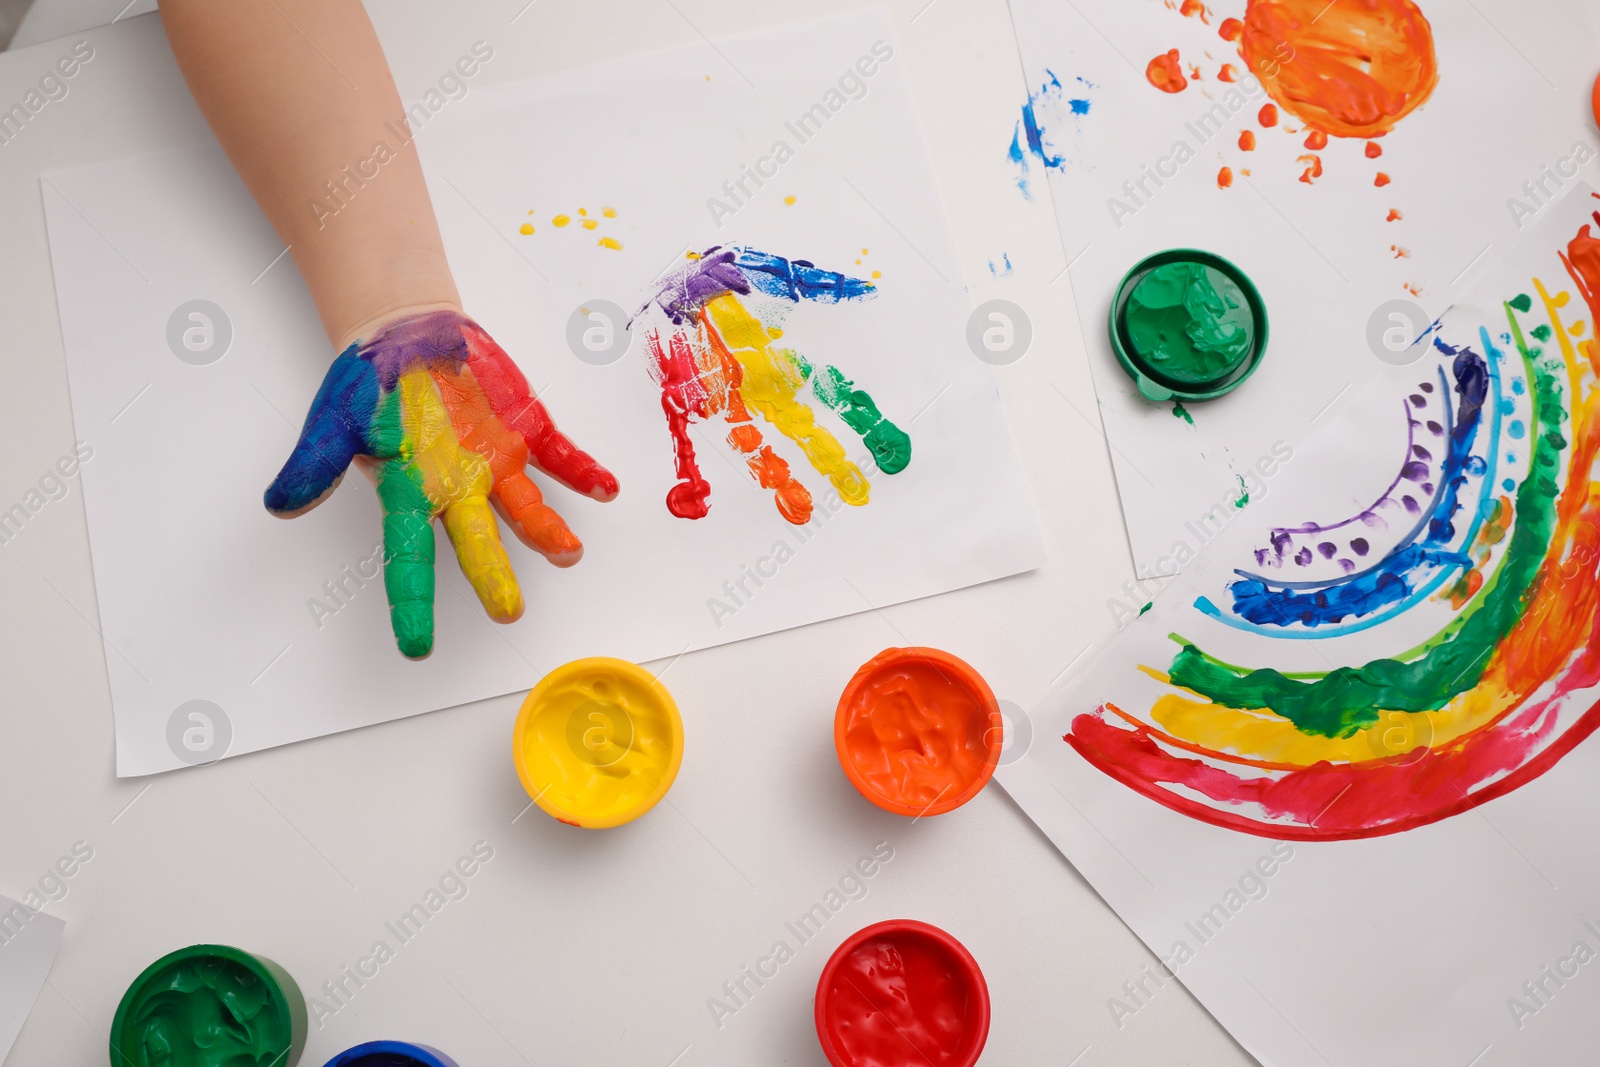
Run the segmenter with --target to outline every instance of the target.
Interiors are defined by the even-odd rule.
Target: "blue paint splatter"
[[[1526,431],[1524,425],[1521,420],[1513,420],[1508,427],[1508,433],[1511,438],[1515,440],[1521,440],[1525,435]]]
[[[998,278],[1010,276],[1013,271],[1013,265],[1009,258],[1008,253],[1002,253],[1002,260],[999,265],[993,260],[988,261],[988,268],[991,276]]]
[[[1080,77],[1071,79],[1074,94],[1068,97],[1066,87],[1053,71],[1046,70],[1046,79],[1022,106],[1008,151],[1008,157],[1018,170],[1016,182],[1024,197],[1031,200],[1031,171],[1035,163],[1047,170],[1065,171],[1072,160],[1086,120],[1093,108],[1093,92],[1098,86]]]
[[[1502,488],[1507,492],[1513,492],[1515,489],[1515,482],[1509,477],[1502,481]]]

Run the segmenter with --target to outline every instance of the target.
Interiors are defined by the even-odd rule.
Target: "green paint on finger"
[[[866,391],[858,389],[836,366],[825,366],[822,374],[812,377],[813,389],[817,397],[859,435],[872,453],[879,468],[886,473],[895,474],[905,469],[911,459],[911,441],[908,435],[883,416],[872,397]]]
[[[407,657],[416,658],[427,655],[433,644],[433,608],[435,593],[435,540],[431,524],[433,505],[425,493],[421,473],[406,460],[394,459],[381,464],[377,478],[378,493],[382,506],[385,555],[384,579],[391,610],[391,623],[400,649]]]

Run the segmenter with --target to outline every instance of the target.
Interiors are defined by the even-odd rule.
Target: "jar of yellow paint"
[[[653,808],[675,782],[683,752],[683,724],[671,694],[651,673],[632,663],[608,657],[591,657],[570,662],[551,671],[527,694],[514,727],[513,758],[522,786],[543,811],[565,824],[601,830],[630,822]]]

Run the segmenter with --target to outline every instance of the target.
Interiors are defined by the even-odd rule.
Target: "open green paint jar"
[[[172,952],[147,967],[130,985],[117,1009],[110,1035],[110,1057],[113,1067],[230,1067],[241,1062],[293,1067],[302,1052],[308,1031],[305,998],[290,975],[270,960],[224,945],[195,945]]]
[[[1109,329],[1114,354],[1143,396],[1152,401],[1213,399],[1238,387],[1259,365],[1268,341],[1268,323],[1264,304],[1251,280],[1232,263],[1212,253],[1193,249],[1171,249],[1154,254],[1137,263],[1122,279],[1111,305]]]

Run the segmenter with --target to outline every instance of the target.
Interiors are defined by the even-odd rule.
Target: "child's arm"
[[[459,298],[446,258],[414,145],[403,144],[385,124],[403,122],[402,106],[383,52],[360,0],[162,0],[161,14],[173,52],[196,100],[234,166],[300,268],[334,348],[343,349],[364,328],[402,311],[459,307]],[[360,187],[345,179],[381,140],[396,154]],[[335,216],[312,211],[311,202],[334,203],[324,183],[341,184],[345,204]]]
[[[405,656],[424,657],[433,648],[434,520],[441,519],[466,577],[493,619],[508,623],[522,615],[523,599],[499,534],[495,510],[523,542],[560,567],[578,562],[583,546],[525,473],[529,463],[569,488],[602,501],[617,495],[617,479],[558,431],[516,365],[480,326],[463,315],[415,150],[385,125],[404,121],[400,102],[378,40],[359,0],[163,0],[161,11],[174,55],[217,138],[299,267],[337,352],[287,463],[264,495],[268,510],[289,517],[310,509],[331,493],[353,460],[371,470],[383,511],[384,573],[395,639]],[[374,172],[348,178],[382,141],[393,154]],[[329,182],[342,188],[340,211],[328,217]]]

